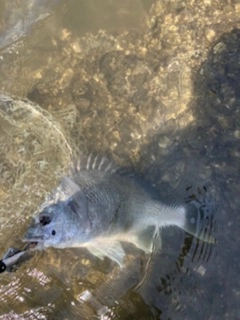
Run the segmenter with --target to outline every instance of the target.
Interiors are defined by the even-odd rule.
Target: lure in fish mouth
[[[5,271],[12,271],[14,266],[22,260],[26,258],[30,252],[36,248],[37,244],[36,242],[29,242],[22,248],[24,249],[9,248],[7,252],[4,255],[2,259],[1,261],[0,259],[0,273],[4,272]]]

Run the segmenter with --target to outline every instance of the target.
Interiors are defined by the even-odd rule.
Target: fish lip
[[[31,237],[26,237],[21,240],[24,242],[38,242],[36,243],[42,242],[44,241],[43,236],[33,236]]]

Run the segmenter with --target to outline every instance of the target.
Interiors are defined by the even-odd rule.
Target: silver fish
[[[183,204],[170,206],[162,203],[154,197],[144,183],[129,172],[120,169],[104,158],[89,156],[83,164],[79,162],[69,177],[64,177],[60,184],[42,206],[42,210],[35,216],[31,225],[27,231],[23,241],[38,243],[36,248],[40,250],[49,247],[61,248],[78,247],[85,247],[94,255],[102,259],[106,256],[123,266],[125,253],[120,242],[129,242],[146,252],[152,252],[154,239],[158,237],[159,247],[161,243],[160,233],[161,227],[176,226],[199,238],[210,242],[214,241],[210,231],[206,232],[203,220],[213,214],[215,206],[205,195],[198,199],[189,197]]]

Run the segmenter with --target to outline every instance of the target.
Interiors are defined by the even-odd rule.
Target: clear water
[[[193,1],[113,1],[63,1],[37,1],[13,1],[13,8],[5,1],[0,1],[0,91],[16,97],[13,103],[0,103],[0,195],[1,199],[0,218],[0,252],[4,253],[11,246],[22,247],[21,239],[37,207],[56,184],[80,151],[87,154],[92,150],[110,154],[119,163],[130,163],[155,185],[164,202],[171,202],[177,199],[176,187],[180,195],[182,176],[193,184],[195,178],[211,184],[212,191],[219,205],[217,216],[217,244],[212,245],[201,242],[174,228],[163,230],[163,247],[161,252],[155,251],[151,257],[130,245],[124,246],[127,253],[126,267],[122,269],[107,259],[100,261],[83,249],[48,250],[36,253],[13,273],[0,274],[0,319],[200,319],[239,319],[239,267],[238,248],[240,219],[238,214],[239,202],[239,122],[240,32],[238,32],[240,7],[236,2],[204,1],[200,7]],[[34,104],[18,100],[29,98]]]

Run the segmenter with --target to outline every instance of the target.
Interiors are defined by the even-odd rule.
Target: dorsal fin
[[[115,164],[113,160],[111,160],[107,157],[97,153],[92,153],[88,156],[81,154],[78,159],[74,161],[69,171],[68,172],[69,176],[74,176],[77,172],[85,170],[96,170],[110,173],[120,175],[120,176],[129,178],[133,180],[142,187],[151,193],[152,197],[158,199],[159,197],[158,193],[153,187],[151,183],[146,181],[143,177],[141,173],[137,173],[132,166],[119,166]]]
[[[114,173],[120,168],[116,165],[115,165],[113,161],[111,161],[106,157],[96,154],[92,153],[88,156],[81,155],[73,164],[71,171],[76,173],[77,171],[88,170],[97,170],[107,172]]]
[[[85,170],[97,170],[105,172],[116,173],[119,175],[127,177],[134,179],[138,182],[141,182],[143,179],[141,174],[135,172],[135,171],[132,167],[128,166],[119,166],[114,163],[114,161],[109,159],[109,157],[103,156],[99,154],[96,154],[92,153],[88,156],[86,156],[81,154],[79,158],[73,162],[73,164],[70,170],[73,170],[70,172],[75,172]]]

